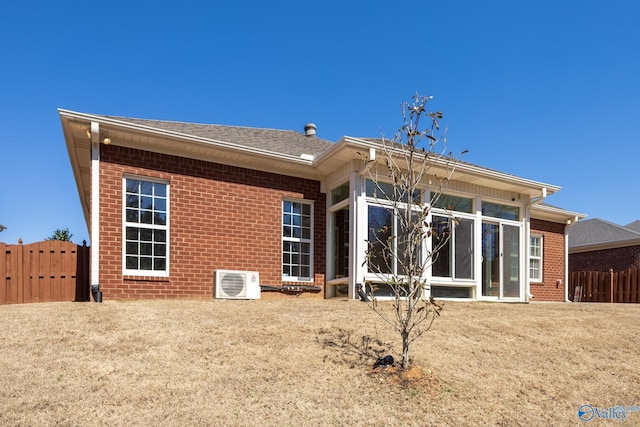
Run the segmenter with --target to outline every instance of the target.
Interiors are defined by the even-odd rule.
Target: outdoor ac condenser
[[[261,292],[259,276],[259,272],[251,271],[216,270],[215,277],[215,299],[259,299]]]

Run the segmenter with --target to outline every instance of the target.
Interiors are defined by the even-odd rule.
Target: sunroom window
[[[168,193],[169,187],[167,183],[133,178],[124,178],[124,185],[124,253],[124,270],[125,274],[137,275],[164,276],[168,275],[168,211]]]
[[[432,263],[432,275],[438,277],[445,277],[459,279],[474,279],[474,230],[475,220],[468,218],[452,218],[434,214],[432,218],[432,249],[437,251],[434,255]]]

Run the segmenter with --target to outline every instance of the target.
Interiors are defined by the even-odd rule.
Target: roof
[[[314,155],[324,151],[334,144],[329,141],[313,136],[307,136],[302,133],[290,130],[286,130],[207,124],[202,124],[172,121],[155,120],[112,116],[98,116],[123,122],[134,123],[151,128],[160,129],[178,134],[196,136],[207,139],[227,142],[250,148],[272,151],[277,153],[298,156],[305,154]]]
[[[224,164],[280,174],[322,181],[327,177],[354,161],[364,161],[378,150],[389,150],[379,139],[363,139],[346,136],[334,143],[315,136],[309,136],[297,131],[145,119],[83,113],[58,109],[72,168],[86,219],[89,224],[89,215],[91,180],[91,144],[103,142],[108,137],[111,145]],[[560,190],[557,186],[527,179],[464,162],[457,162],[450,179],[460,182],[528,196],[533,200],[539,200]],[[563,222],[574,219],[574,213],[555,208],[536,207],[535,211]],[[451,172],[450,159],[437,159],[431,171],[435,174]]]
[[[629,246],[640,245],[640,231],[613,223],[599,218],[580,221],[568,229],[569,243],[570,252],[580,252]],[[639,224],[631,223],[634,227]]]
[[[637,220],[627,225],[626,224],[625,228],[640,232],[640,220]]]

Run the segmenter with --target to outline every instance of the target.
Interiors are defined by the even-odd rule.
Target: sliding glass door
[[[482,225],[482,297],[521,298],[520,262],[520,241],[521,227],[502,223],[485,221]]]

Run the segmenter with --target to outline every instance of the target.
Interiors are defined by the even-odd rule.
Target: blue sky
[[[345,1],[198,2],[128,1],[89,2],[64,1],[4,2],[0,8],[0,224],[9,228],[0,234],[0,241],[15,244],[20,236],[27,243],[41,240],[57,229],[69,228],[77,244],[88,238],[56,108],[108,115],[299,130],[308,122],[316,122],[319,136],[336,142],[342,135],[378,137],[380,129],[391,136],[400,125],[400,104],[417,92],[434,96],[433,108],[444,112],[452,151],[469,150],[466,161],[564,188],[546,202],[623,225],[640,218],[640,199],[636,193],[640,171],[640,53],[640,3],[636,1],[546,0],[526,1]]]

